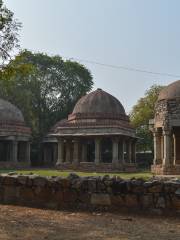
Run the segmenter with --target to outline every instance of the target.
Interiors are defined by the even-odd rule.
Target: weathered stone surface
[[[135,193],[143,193],[144,192],[144,188],[143,183],[141,180],[134,180],[132,181],[131,182],[131,191]]]
[[[111,205],[111,199],[109,194],[99,194],[93,193],[91,196],[91,204],[94,205],[99,205],[104,206],[108,205],[107,206]]]
[[[167,211],[180,213],[180,181],[176,180],[177,181],[154,180],[147,182],[138,179],[126,180],[119,179],[115,177],[111,178],[107,177],[85,177],[81,178],[73,175],[67,178],[53,177],[41,177],[36,175],[26,176],[28,175],[14,176],[15,175],[10,176],[6,175],[0,175],[0,202],[5,203],[12,203],[38,207],[46,207],[54,209],[66,209],[70,208],[83,209],[89,209],[98,207],[106,208],[110,210],[123,208],[134,209],[143,209],[162,212],[167,212]]]
[[[46,186],[47,182],[47,179],[44,177],[42,177],[38,176],[34,178],[33,181],[33,185],[36,186],[42,187]]]
[[[15,176],[11,176],[8,175],[4,176],[3,180],[3,184],[6,185],[15,185],[17,182],[17,177]]]
[[[160,196],[161,197],[158,197],[156,205],[156,208],[165,208],[166,206],[166,202],[164,197]]]
[[[180,197],[180,188],[178,188],[175,193],[176,195]]]
[[[172,204],[175,209],[180,210],[180,197],[174,196],[172,196]]]
[[[26,187],[21,187],[19,191],[19,201],[25,202],[28,201],[26,202],[34,201],[35,197],[35,194],[32,188]]]
[[[164,191],[170,193],[174,193],[179,187],[180,186],[180,182],[178,181],[165,181],[164,184]]]
[[[139,204],[138,201],[137,195],[133,194],[126,194],[125,199],[125,205],[128,207],[138,207]]]
[[[60,178],[59,177],[58,182],[62,187],[62,188],[66,188],[65,189],[70,187],[70,179],[64,178]]]
[[[114,181],[112,184],[112,190],[113,194],[115,194],[122,193],[122,194],[127,192],[127,181],[119,181],[121,182]]]
[[[75,190],[79,191],[81,190],[83,180],[81,178],[77,178],[73,180],[71,184],[71,188],[73,189],[77,189]]]
[[[17,178],[17,182],[23,185],[27,185],[26,184],[28,181],[29,177],[24,175],[19,175]]]
[[[163,188],[163,183],[156,180],[155,180],[151,182],[145,182],[144,185],[145,189],[146,187],[146,191],[148,191],[150,193],[158,193],[162,192]]]
[[[142,196],[143,209],[144,208],[149,208],[153,207],[153,195],[151,194],[146,194]]]
[[[112,206],[116,207],[114,208],[121,207],[125,206],[125,197],[123,195],[119,196],[117,196],[111,195],[111,200]]]
[[[78,199],[78,195],[77,195],[76,191],[70,190],[65,190],[67,191],[63,191],[63,200],[66,204],[67,202],[73,204],[71,205],[75,204],[76,200]]]
[[[7,185],[9,186],[5,186],[4,189],[4,195],[3,199],[4,203],[14,203],[12,202],[16,203],[18,200],[19,196],[19,192],[20,188],[19,187],[11,186]]]
[[[95,193],[97,189],[96,184],[96,179],[94,178],[89,178],[88,181],[88,191],[92,193]]]

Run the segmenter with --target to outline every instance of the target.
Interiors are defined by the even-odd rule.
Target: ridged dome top
[[[163,100],[167,99],[165,100],[171,99],[180,98],[180,80],[176,81],[172,83],[163,89],[160,93],[158,99],[158,101]]]
[[[24,122],[24,118],[20,110],[15,106],[9,102],[2,99],[0,99],[0,121],[15,122]]]
[[[105,113],[120,114],[125,115],[125,111],[123,106],[118,99],[117,99],[108,93],[98,88],[98,89],[84,96],[79,100],[75,106],[72,114],[83,113],[100,113],[107,114]]]

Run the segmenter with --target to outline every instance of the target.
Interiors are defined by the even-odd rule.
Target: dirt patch
[[[132,240],[141,239],[149,240],[147,239],[180,240],[180,219],[173,217],[168,218],[162,217],[139,216],[132,214],[93,213],[79,213],[56,211],[45,210],[3,205],[0,205],[0,240],[40,240],[69,240],[80,239],[87,240],[91,239],[102,240]]]

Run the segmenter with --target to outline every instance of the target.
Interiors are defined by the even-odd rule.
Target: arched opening
[[[112,140],[109,138],[104,138],[103,140],[102,138],[101,145],[101,162],[106,163],[112,163]]]
[[[89,140],[86,142],[87,146],[87,162],[94,162],[95,160],[95,145],[94,141],[90,139],[91,140]]]
[[[0,141],[0,161],[3,162],[10,161],[10,157],[11,145],[10,146],[11,142],[9,141]]]

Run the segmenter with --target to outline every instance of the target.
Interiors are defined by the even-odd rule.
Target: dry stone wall
[[[9,204],[15,204],[19,205],[53,209],[96,210],[100,209],[103,210],[116,210],[120,211],[124,209],[143,211],[158,213],[171,213],[180,214],[180,180],[170,180],[166,181],[160,180],[145,181],[142,179],[136,179],[126,180],[116,177],[110,178],[109,176],[99,177],[80,177],[75,174],[70,174],[67,178],[55,177],[43,177],[35,175],[24,175],[4,174],[0,176],[0,203]]]

